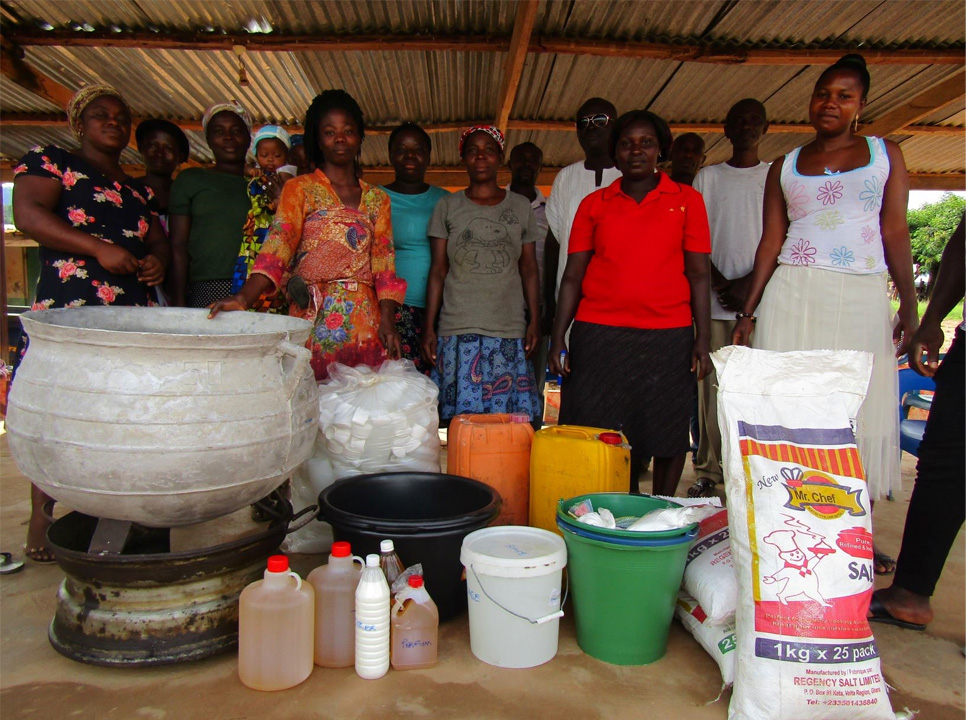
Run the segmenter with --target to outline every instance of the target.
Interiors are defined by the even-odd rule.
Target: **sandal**
[[[52,552],[47,546],[31,547],[29,548],[24,544],[24,554],[35,563],[42,564],[51,564],[56,562],[56,558]]]
[[[687,491],[687,496],[691,498],[707,498],[715,496],[716,482],[710,478],[702,477],[697,480]]]
[[[873,562],[874,560],[874,575],[887,576],[893,574],[896,569],[896,560],[890,556],[884,553],[874,549]]]
[[[13,561],[11,553],[3,552],[0,555],[0,574],[9,574],[17,572],[22,569],[24,565],[23,561]]]

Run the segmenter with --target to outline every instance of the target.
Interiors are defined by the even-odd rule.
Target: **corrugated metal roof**
[[[622,0],[615,2],[604,0],[571,0],[567,2],[555,2],[550,5],[539,26],[541,33],[569,37],[633,40],[661,37],[699,37],[721,8],[729,4],[726,0],[715,0],[711,2],[682,2],[678,0],[650,0],[643,2],[636,0]]]
[[[59,0],[4,0],[5,17],[35,23],[46,22],[57,28],[71,27],[71,23],[87,23],[97,29],[105,29],[115,25],[126,29],[151,28],[162,30],[196,31],[208,28],[218,31],[243,32],[253,20],[261,25],[267,22],[275,32],[287,34],[347,34],[388,32],[413,33],[429,31],[442,34],[463,33],[510,35],[517,5],[513,0],[383,0],[375,2],[361,2],[357,0],[232,0],[228,2],[205,2],[201,0]]]
[[[24,89],[20,86],[4,77],[0,77],[0,105],[4,112],[46,113],[57,112],[60,108],[48,101]]]
[[[966,165],[966,146],[961,138],[944,136],[936,137],[917,136],[908,138],[900,144],[908,170],[912,172],[961,172]]]
[[[506,62],[506,52],[395,52],[387,49],[367,52],[247,52],[244,59],[251,86],[238,87],[238,58],[230,51],[174,50],[27,46],[26,63],[72,90],[95,80],[118,86],[138,115],[199,119],[207,105],[219,99],[236,98],[248,107],[258,122],[299,123],[314,94],[325,88],[344,87],[360,102],[369,124],[390,125],[406,119],[428,124],[492,119]],[[914,4],[887,0],[700,0],[540,0],[533,33],[550,37],[728,43],[747,47],[856,45],[929,47],[963,43],[966,6],[961,0],[931,0]],[[258,25],[275,33],[369,35],[387,34],[488,35],[510,38],[518,5],[509,0],[4,0],[0,12],[5,32],[21,24],[108,29],[113,25],[133,30],[161,32],[213,30],[241,35]],[[539,53],[527,55],[511,119],[567,121],[586,98],[597,95],[613,100],[620,110],[646,106],[672,122],[721,122],[731,103],[748,94],[763,100],[773,123],[805,123],[811,89],[822,67],[779,65],[766,66],[712,65],[626,58]],[[873,121],[961,69],[962,65],[871,65],[872,94],[862,119]],[[544,149],[547,166],[563,166],[582,157],[573,132],[511,131],[510,144],[532,139]],[[950,147],[963,139],[949,136],[901,136],[923,167],[947,167]],[[51,113],[52,104],[3,80],[0,96],[3,112]],[[4,128],[0,151],[5,157],[18,156],[40,137],[57,137],[57,128]],[[810,135],[774,134],[765,137],[761,153],[770,159],[808,140]],[[456,132],[436,133],[433,165],[456,165]],[[964,104],[960,102],[923,118],[922,123],[964,126]],[[386,137],[367,138],[362,158],[369,165],[387,164]],[[705,133],[709,163],[724,160],[731,150],[720,133]],[[189,133],[193,158],[203,162],[212,159],[200,132]]]

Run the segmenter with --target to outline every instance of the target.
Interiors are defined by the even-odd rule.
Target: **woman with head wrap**
[[[499,187],[496,176],[503,159],[504,137],[498,128],[489,125],[466,128],[460,136],[459,152],[470,179],[467,189],[445,196],[437,203],[427,230],[431,245],[431,262],[427,286],[422,348],[425,359],[435,366],[431,375],[440,387],[440,411],[443,421],[464,413],[525,413],[535,419],[540,411],[530,359],[539,341],[539,285],[535,245],[539,230],[528,198]],[[529,323],[524,313],[529,310]]]
[[[173,258],[169,289],[173,304],[181,306],[203,307],[230,294],[235,262],[239,254],[243,229],[250,207],[245,176],[245,164],[251,138],[251,119],[247,111],[234,101],[214,104],[205,113],[202,122],[208,144],[216,161],[212,169],[188,168],[180,173],[172,188],[170,207],[170,234]]]
[[[274,220],[246,282],[238,293],[211,304],[211,317],[221,311],[250,309],[268,291],[281,290],[287,294],[290,315],[310,320],[316,326],[306,346],[312,351],[312,366],[317,380],[327,379],[329,363],[379,365],[386,357],[399,358],[400,340],[394,325],[394,313],[405,297],[406,283],[395,275],[389,199],[383,191],[357,178],[357,165],[365,130],[363,114],[355,100],[343,90],[327,90],[315,98],[305,117],[305,149],[317,168],[313,173],[294,178],[284,185]]]
[[[85,305],[150,305],[154,300],[153,288],[163,281],[170,254],[153,203],[153,192],[140,180],[127,177],[119,162],[121,152],[128,146],[131,130],[131,113],[116,89],[101,84],[84,88],[74,95],[67,108],[70,126],[81,146],[74,152],[54,146],[39,147],[28,152],[14,170],[15,188],[13,204],[16,226],[40,245],[40,272],[34,309],[77,307]],[[46,546],[46,530],[49,524],[42,506],[53,501],[34,486],[26,549],[28,557],[43,563],[54,560]],[[17,359],[27,350],[23,340]]]

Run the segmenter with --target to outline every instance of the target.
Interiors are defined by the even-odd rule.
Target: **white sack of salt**
[[[879,652],[866,617],[873,587],[871,504],[853,433],[854,419],[866,393],[872,366],[872,354],[855,351],[772,352],[729,346],[712,355],[718,378],[718,407],[732,554],[739,587],[736,614],[737,661],[734,690],[729,710],[729,720],[890,720],[894,718],[880,666]]]

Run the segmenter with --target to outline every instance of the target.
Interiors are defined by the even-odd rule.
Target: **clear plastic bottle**
[[[390,539],[381,540],[380,547],[380,566],[386,578],[388,585],[391,588],[396,579],[405,569],[401,560],[395,550],[393,541]]]
[[[414,575],[408,578],[408,587],[398,593],[394,602],[391,615],[391,664],[394,669],[400,670],[429,668],[437,663],[438,624],[439,620],[437,607],[430,597],[424,585],[422,576]]]
[[[355,626],[355,668],[358,675],[365,679],[376,679],[383,676],[388,670],[390,662],[390,596],[389,587],[380,565],[380,555],[371,554],[366,557],[366,565],[355,594],[356,621]]]
[[[313,570],[305,580],[313,586],[315,593],[315,624],[314,663],[322,667],[340,668],[353,666],[355,655],[355,593],[361,577],[363,560],[357,556],[352,556],[350,543],[341,541],[333,543],[328,563]]]
[[[263,580],[259,580],[246,587],[241,594],[239,604],[239,678],[243,684],[253,689],[266,691],[281,690],[296,686],[308,678],[313,669],[314,607],[314,592],[312,586],[303,582],[297,574],[289,570],[288,558],[283,555],[269,557]]]

